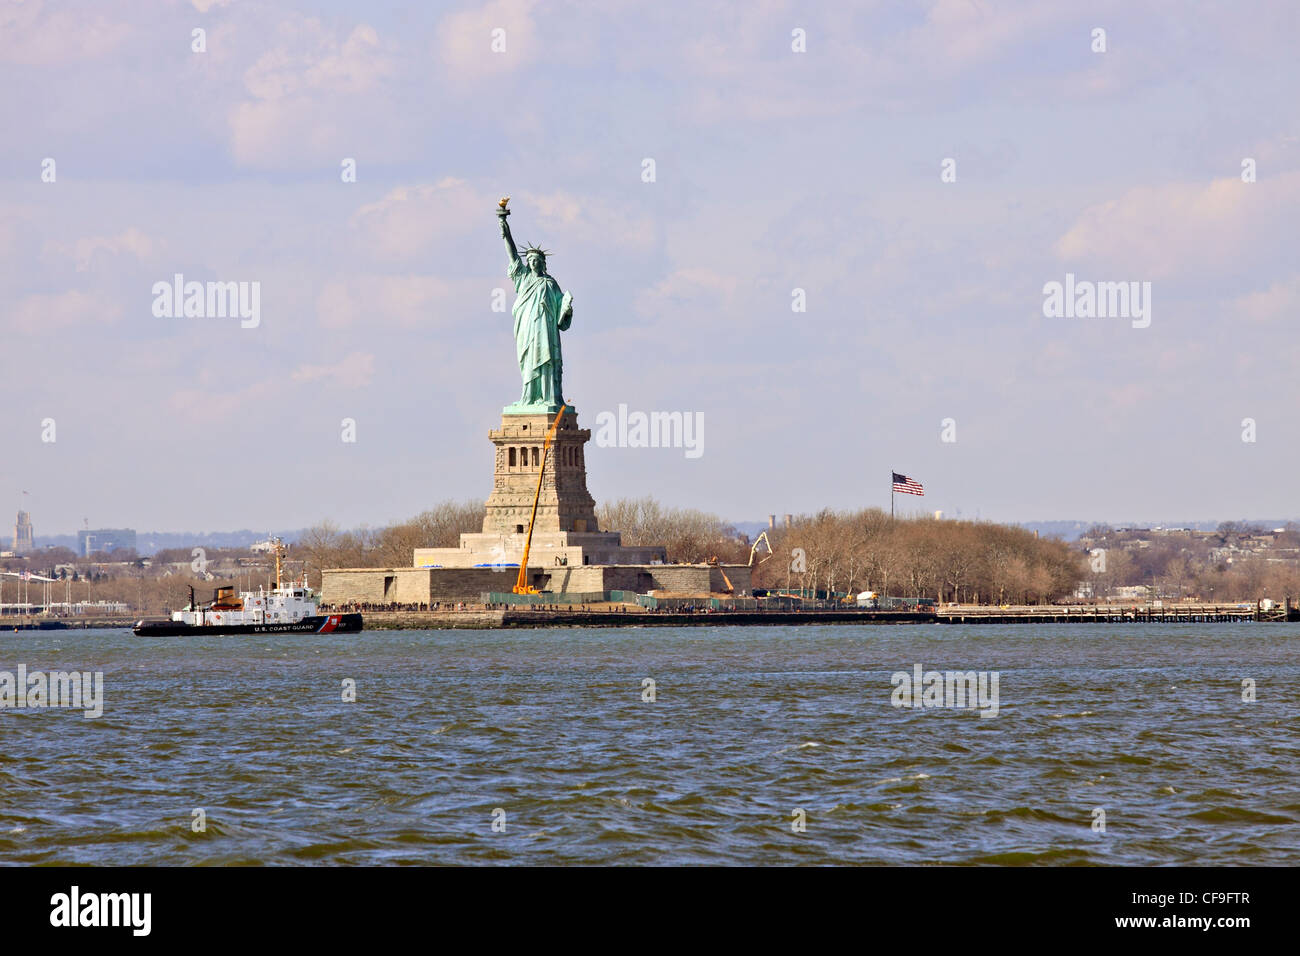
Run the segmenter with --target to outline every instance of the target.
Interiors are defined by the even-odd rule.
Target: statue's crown
[[[546,250],[539,246],[531,244],[527,244],[521,251],[521,256],[525,257],[530,253],[534,252],[540,254],[544,259],[549,257],[550,253]]]

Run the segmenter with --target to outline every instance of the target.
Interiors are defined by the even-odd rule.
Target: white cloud
[[[296,384],[305,384],[324,379],[331,383],[351,387],[362,387],[370,384],[375,370],[375,356],[370,353],[355,352],[333,365],[301,365],[292,372],[290,378]]]
[[[1273,284],[1265,290],[1253,292],[1237,298],[1228,304],[1230,313],[1250,321],[1264,323],[1287,319],[1293,320],[1300,319],[1300,274]]]
[[[118,47],[131,32],[127,24],[111,21],[104,16],[66,10],[48,10],[42,0],[0,0],[0,63],[46,66],[100,57]]]
[[[168,397],[168,404],[188,426],[229,424],[231,419],[244,410],[255,408],[272,408],[282,397],[285,387],[283,382],[275,380],[262,380],[238,389],[223,392],[218,388],[183,388],[175,391]]]
[[[378,34],[371,25],[357,25],[342,43],[316,19],[281,24],[282,44],[264,54],[244,74],[245,88],[259,100],[273,100],[316,90],[333,93],[357,93],[372,90],[393,72],[392,62],[381,50]]]
[[[468,234],[490,238],[496,230],[495,207],[499,197],[470,185],[465,180],[448,177],[436,183],[394,188],[378,201],[359,207],[349,221],[361,234],[363,249],[386,261],[426,258],[441,243],[453,242]],[[522,193],[512,197],[511,227],[517,243],[536,242],[549,247],[560,239],[569,244],[593,243],[607,249],[647,250],[656,238],[651,220],[633,215],[624,208],[592,197],[556,191],[548,193]]]
[[[356,324],[408,327],[439,324],[462,320],[474,290],[480,293],[480,310],[489,309],[488,282],[467,280],[451,281],[432,276],[416,275],[364,275],[328,281],[317,298],[316,309],[321,324],[328,328],[344,328]]]
[[[46,243],[44,251],[73,258],[78,272],[87,271],[96,253],[103,252],[113,255],[126,253],[142,260],[150,258],[160,246],[137,227],[132,226],[120,234],[113,236],[83,237],[69,244],[52,240]]]
[[[16,245],[18,232],[16,221],[7,216],[0,217],[0,256],[9,256],[12,252]]]
[[[654,317],[670,312],[678,312],[684,308],[717,310],[719,317],[733,303],[739,282],[736,276],[723,274],[705,269],[681,269],[674,272],[649,289],[637,294],[635,305],[637,312],[643,315]]]
[[[374,155],[392,151],[401,134],[401,119],[388,104],[382,88],[395,71],[394,61],[384,49],[373,26],[359,24],[342,40],[315,19],[296,19],[280,24],[281,43],[265,53],[243,74],[245,88],[254,99],[233,105],[227,116],[235,161],[243,165],[277,168],[354,156],[364,148]]]
[[[653,224],[648,218],[633,216],[625,207],[588,196],[580,196],[561,191],[542,194],[526,192],[519,197],[519,207],[528,216],[535,215],[538,229],[562,236],[567,241],[600,243],[608,248],[648,249],[656,239]],[[535,238],[531,235],[523,238],[545,244],[542,236]]]
[[[21,333],[39,334],[58,329],[84,327],[114,322],[122,313],[120,305],[105,302],[94,294],[74,290],[56,294],[31,294],[21,299],[10,314],[9,327]]]
[[[1056,254],[1065,261],[1090,260],[1144,279],[1219,271],[1227,265],[1239,266],[1252,248],[1263,248],[1272,238],[1290,235],[1300,204],[1300,172],[1280,174],[1267,184],[1245,184],[1235,177],[1215,180],[1207,185],[1183,183],[1133,188],[1120,197],[1088,207],[1056,244]]]
[[[231,419],[250,409],[274,407],[284,403],[316,400],[330,385],[354,388],[369,386],[375,371],[375,357],[372,353],[353,352],[335,364],[301,364],[286,377],[278,376],[258,380],[242,386],[231,387],[228,370],[215,373],[209,369],[200,373],[190,386],[177,389],[168,396],[167,405],[190,425],[228,425]]]
[[[1036,30],[1069,17],[1072,12],[1067,7],[1033,2],[1009,3],[990,0],[937,0],[927,13],[925,25],[915,31],[913,38],[919,46],[927,48],[933,57],[955,68],[992,59],[1018,43],[1022,42]],[[1080,32],[1077,42],[1086,47],[1089,35]]]
[[[405,259],[422,257],[438,239],[453,239],[473,230],[489,231],[495,228],[493,208],[496,201],[486,194],[476,192],[461,179],[445,178],[437,183],[398,187],[378,201],[361,206],[351,217],[350,224],[363,232],[365,248],[382,259]]]
[[[437,52],[447,74],[460,79],[469,79],[485,75],[509,73],[528,65],[538,58],[540,41],[532,13],[537,4],[536,0],[493,0],[477,8],[448,15],[439,23]],[[492,51],[493,33],[496,28],[504,31],[505,51],[497,53]]]

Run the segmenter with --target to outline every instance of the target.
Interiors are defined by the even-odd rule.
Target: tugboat
[[[170,621],[140,620],[133,626],[134,634],[141,636],[170,636],[226,634],[307,633],[354,633],[363,630],[363,618],[359,613],[321,615],[317,613],[316,594],[307,584],[305,571],[302,580],[282,585],[281,560],[285,548],[278,538],[275,542],[275,587],[269,590],[259,587],[257,591],[243,591],[236,598],[234,586],[215,588],[213,600],[203,607],[196,602],[193,586],[189,588],[190,600],[186,608],[172,613]]]

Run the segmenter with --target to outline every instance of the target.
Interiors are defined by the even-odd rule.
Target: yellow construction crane
[[[708,558],[708,565],[717,567],[725,583],[724,593],[730,594],[734,593],[734,586],[724,570],[721,566],[719,558],[715,555]]]
[[[550,445],[567,409],[567,404],[562,404],[561,408],[546,434],[542,451],[541,462],[533,506],[529,522],[524,551],[520,563],[519,571],[513,593],[535,595],[541,593],[527,583],[527,565],[531,544],[531,539]]]
[[[755,540],[750,553],[748,567],[753,567],[756,550],[760,542],[766,544],[769,553],[763,560],[770,558],[773,552],[771,543],[764,530]],[[725,571],[721,566],[718,556],[709,556],[708,564],[712,566],[718,566],[721,575],[725,584],[724,593],[734,593],[734,586]]]

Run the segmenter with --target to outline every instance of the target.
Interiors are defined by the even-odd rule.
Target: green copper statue
[[[520,400],[502,410],[507,414],[557,412],[564,403],[562,388],[562,364],[560,332],[569,329],[572,316],[572,295],[562,291],[554,278],[546,273],[546,250],[533,246],[525,247],[522,256],[517,249],[507,222],[509,196],[499,201],[498,216],[509,257],[508,275],[513,282],[517,295],[512,311],[517,354],[523,385]]]

